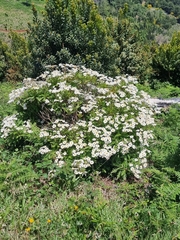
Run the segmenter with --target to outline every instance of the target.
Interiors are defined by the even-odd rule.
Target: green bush
[[[165,43],[158,47],[157,48],[153,57],[152,66],[154,70],[154,77],[163,82],[167,81],[172,84],[176,86],[180,86],[180,72],[179,68],[180,58],[180,33],[178,32],[173,35],[173,36],[170,42],[169,43]]]
[[[179,171],[180,167],[179,160],[179,151],[180,141],[179,137],[180,127],[179,104],[178,104],[173,105],[173,106],[162,109],[160,113],[156,116],[156,125],[154,128],[154,140],[151,146],[152,154],[151,156],[154,167],[160,170],[161,170],[167,167],[172,167],[170,168],[177,170],[175,171]]]
[[[117,57],[119,47],[112,37],[106,21],[99,13],[96,4],[91,0],[75,1],[51,0],[47,2],[45,9],[44,17],[41,21],[38,17],[36,9],[33,7],[34,19],[33,23],[29,27],[29,40],[30,50],[32,54],[32,64],[34,68],[34,75],[36,75],[43,71],[45,66],[50,64],[69,63],[84,65],[92,69],[116,75],[119,70],[115,65],[115,60]]]
[[[27,43],[26,39],[22,36],[14,32],[10,33],[9,45],[5,43],[0,40],[0,61],[1,59],[0,68],[0,81],[4,80],[11,81],[13,82],[22,80],[23,78],[24,77],[31,74],[30,69],[30,57]]]

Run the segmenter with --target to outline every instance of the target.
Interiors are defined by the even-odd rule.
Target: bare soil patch
[[[11,31],[19,33],[24,33],[28,31],[26,29],[22,29],[16,30],[18,29],[12,30],[11,30],[0,28],[0,32],[3,32],[7,33]]]

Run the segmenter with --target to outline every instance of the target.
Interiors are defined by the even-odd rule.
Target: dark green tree
[[[35,73],[37,74],[44,69],[44,66],[48,64],[67,63],[80,64],[107,74],[118,72],[114,63],[117,56],[119,46],[114,40],[109,30],[107,20],[102,18],[94,1],[90,0],[48,0],[45,10],[44,17],[42,20],[38,19],[36,10],[33,7],[34,17],[33,25],[30,25],[29,41],[32,54],[32,59]]]
[[[174,85],[179,86],[180,86],[180,37],[180,32],[176,32],[173,36],[170,42],[168,43],[162,44],[161,46],[157,47],[156,51],[153,57],[152,65],[154,72],[154,77],[160,80],[161,81],[168,81]]]
[[[6,44],[1,40],[0,41],[0,81],[4,80],[7,68],[6,59],[6,53],[8,49],[8,45]]]

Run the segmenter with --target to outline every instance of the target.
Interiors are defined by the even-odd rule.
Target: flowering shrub
[[[17,113],[12,116],[8,116],[3,120],[1,130],[1,136],[8,146],[13,146],[19,149],[26,149],[29,145],[33,146],[33,156],[31,156],[31,161],[44,162],[48,159],[51,163],[48,168],[48,174],[52,177],[65,168],[70,170],[76,175],[84,175],[93,168],[97,170],[101,163],[106,163],[111,166],[110,171],[114,170],[113,166],[118,166],[122,177],[121,170],[133,174],[135,178],[140,178],[142,169],[148,166],[147,158],[150,152],[148,148],[150,141],[153,137],[151,128],[154,124],[153,109],[148,102],[149,96],[143,91],[139,91],[135,85],[137,79],[130,77],[127,78],[123,77],[109,78],[97,72],[81,67],[60,64],[61,71],[57,70],[45,73],[41,76],[44,80],[40,81],[40,76],[37,80],[29,79],[25,79],[23,87],[11,92],[9,103],[16,102],[17,109]]]

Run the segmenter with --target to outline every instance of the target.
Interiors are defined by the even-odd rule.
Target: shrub
[[[18,149],[27,153],[25,159],[33,163],[36,169],[42,171],[43,174],[48,174],[48,178],[59,176],[63,177],[69,174],[76,175],[85,175],[90,171],[98,171],[108,174],[112,173],[116,177],[121,177],[125,178],[130,175],[140,179],[142,169],[147,167],[148,163],[147,159],[150,152],[148,148],[150,141],[153,137],[151,128],[154,124],[153,111],[152,107],[148,103],[149,96],[144,91],[139,91],[135,85],[136,79],[131,77],[125,78],[123,77],[109,78],[97,72],[82,67],[78,67],[70,65],[59,65],[64,68],[64,72],[55,70],[51,74],[46,71],[46,81],[37,81],[30,79],[24,79],[24,87],[11,91],[9,103],[16,102],[17,113],[11,116],[4,118],[1,129],[2,137],[9,149]]]
[[[5,54],[8,49],[8,48],[7,44],[3,43],[0,39],[0,81],[4,80],[6,71],[7,69],[6,62],[6,58]]]
[[[152,66],[154,70],[154,74],[155,78],[159,79],[160,81],[165,82],[167,81],[176,86],[179,86],[180,82],[180,72],[179,67],[180,59],[179,61],[180,51],[180,33],[178,32],[173,35],[173,36],[170,42],[169,43],[165,43],[160,46],[157,48],[153,57]]]
[[[119,71],[115,63],[119,49],[118,45],[114,40],[112,36],[107,22],[99,13],[95,3],[91,0],[76,1],[72,0],[68,1],[60,0],[49,0],[46,5],[44,17],[42,20],[38,18],[36,9],[33,6],[34,19],[33,24],[29,25],[29,40],[30,50],[32,54],[32,62],[34,69],[34,74],[35,76],[44,70],[44,67],[49,64],[68,63],[83,65],[89,68],[103,72],[110,73]]]
[[[8,45],[0,40],[0,61],[1,59],[0,68],[0,81],[6,79],[6,80],[15,82],[16,81],[22,80],[24,76],[31,74],[30,70],[29,72],[30,66],[30,56],[27,43],[25,37],[19,35],[15,32],[11,32],[10,34],[9,45]]]

